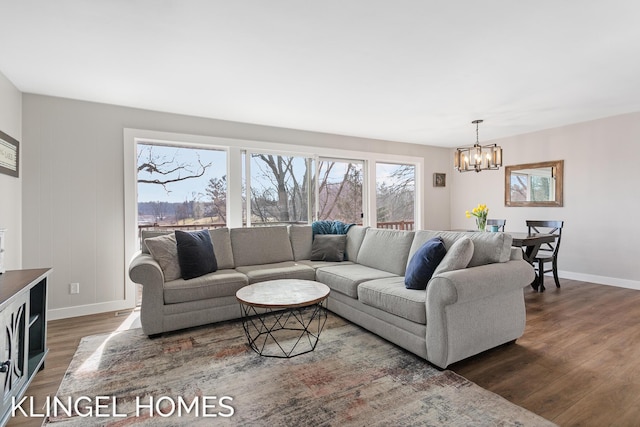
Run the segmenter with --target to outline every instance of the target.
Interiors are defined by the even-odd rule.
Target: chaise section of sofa
[[[444,368],[450,364],[502,344],[516,340],[523,334],[526,316],[523,290],[534,278],[533,268],[522,259],[521,251],[511,248],[511,236],[503,233],[470,233],[435,231],[418,231],[404,234],[394,231],[369,230],[359,250],[358,262],[381,266],[391,271],[379,270],[389,275],[362,280],[352,272],[340,272],[336,267],[318,269],[317,279],[333,286],[329,301],[331,310],[428,360],[436,366]],[[448,251],[460,239],[467,237],[473,242],[473,253],[467,266],[450,271],[436,272],[427,285],[427,290],[406,289],[404,282],[404,274],[408,263],[421,246],[434,237],[441,237]],[[332,271],[351,280],[348,287],[326,274]]]

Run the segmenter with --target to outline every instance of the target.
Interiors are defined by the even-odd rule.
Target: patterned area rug
[[[289,359],[261,358],[248,347],[240,322],[231,322],[172,333],[153,340],[149,339],[138,329],[83,338],[63,380],[49,413],[56,407],[59,416],[48,418],[49,423],[62,426],[108,425],[112,426],[181,425],[278,426],[544,426],[553,424],[450,371],[439,371],[418,357],[330,313],[315,351]],[[63,409],[72,409],[70,417]]]

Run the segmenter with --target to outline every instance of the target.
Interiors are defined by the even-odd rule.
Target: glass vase
[[[476,222],[478,230],[484,232],[486,228],[486,223],[487,219],[485,218],[478,217],[477,219],[476,217]]]

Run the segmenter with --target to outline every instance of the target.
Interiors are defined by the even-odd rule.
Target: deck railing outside
[[[395,222],[377,222],[377,228],[387,229],[400,230],[406,230],[410,231],[414,230],[414,221],[399,221]]]
[[[206,224],[172,224],[174,225],[145,224],[137,226],[139,227],[139,236],[143,230],[171,231],[172,230],[191,230],[212,229],[226,227],[226,224],[218,223],[208,223]],[[399,230],[406,230],[410,231],[414,230],[414,221],[398,221],[394,222],[377,222],[377,228]],[[302,223],[294,222],[269,222],[271,223],[253,224],[255,226],[302,224],[307,224],[306,222]]]

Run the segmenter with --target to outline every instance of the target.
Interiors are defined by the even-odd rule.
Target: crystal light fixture
[[[458,171],[463,172],[473,171],[478,172],[485,170],[498,170],[502,165],[502,148],[495,144],[483,146],[479,145],[478,130],[478,125],[484,120],[475,120],[471,123],[476,125],[476,143],[471,147],[457,148],[454,154],[454,166]]]

